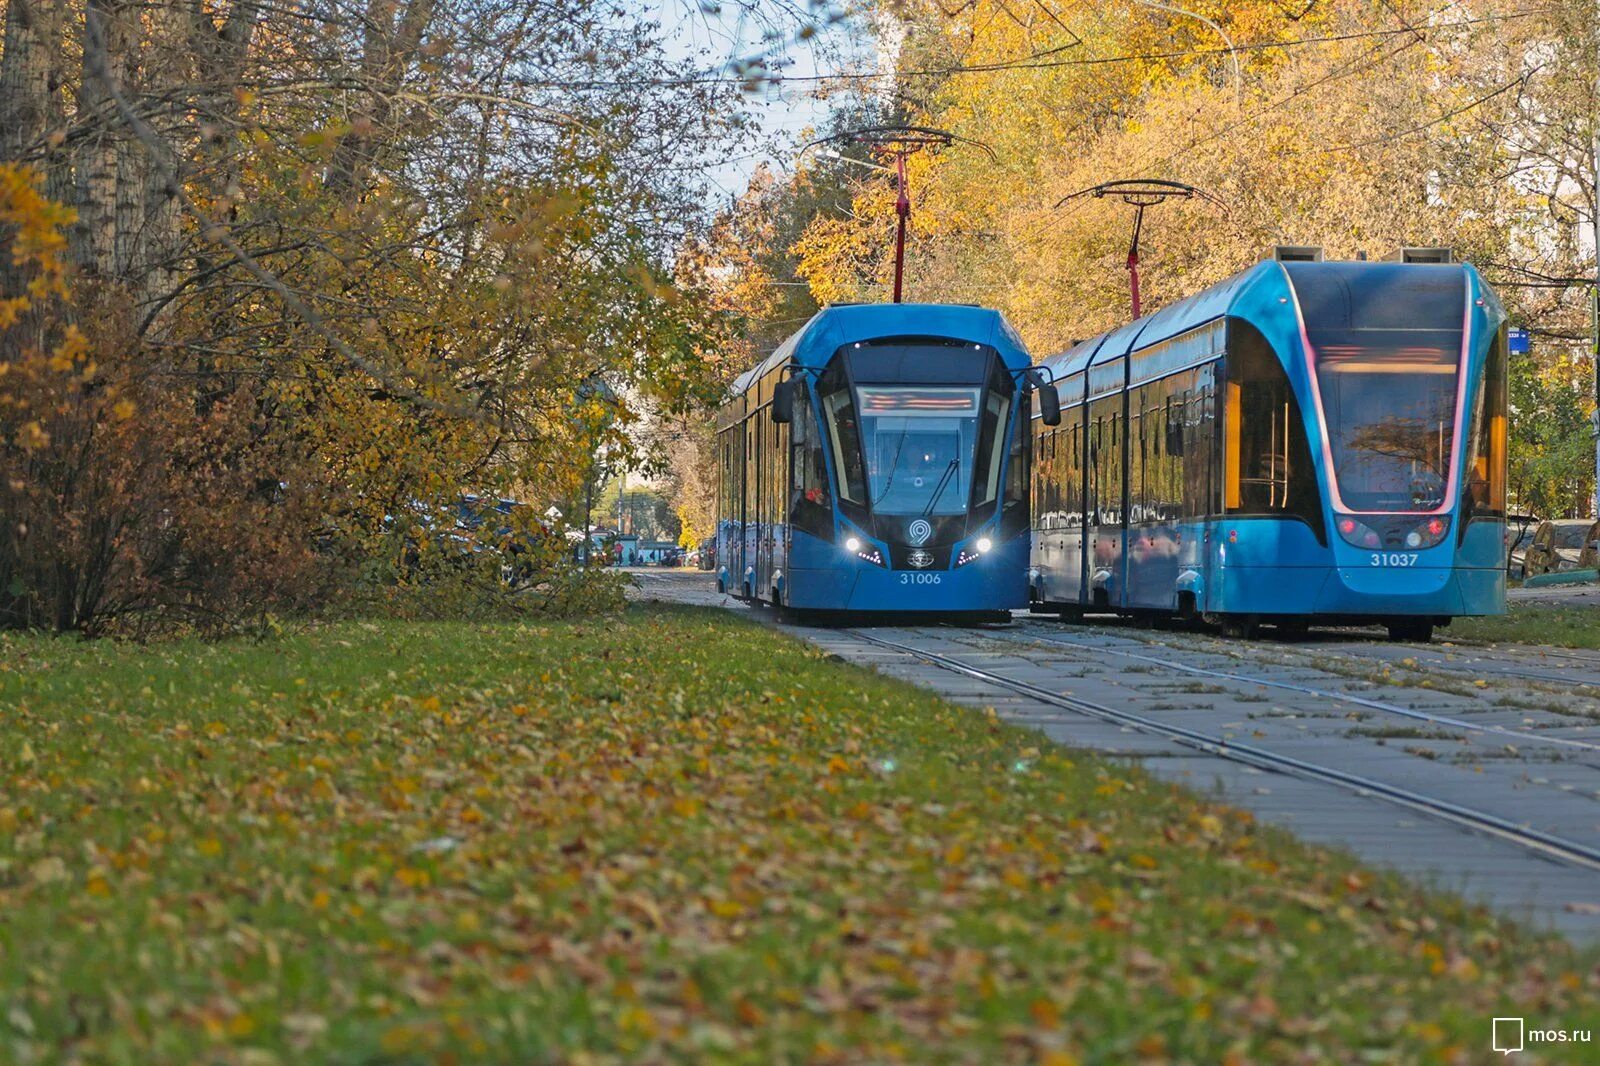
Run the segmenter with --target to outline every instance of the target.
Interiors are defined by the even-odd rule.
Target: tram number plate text
[[[923,573],[901,572],[900,577],[900,583],[904,585],[916,584],[921,585],[936,585],[942,583],[942,575],[938,573]]]
[[[1376,567],[1412,567],[1416,565],[1419,557],[1417,553],[1370,553],[1370,565]]]

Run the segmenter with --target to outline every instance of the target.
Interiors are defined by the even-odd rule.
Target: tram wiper
[[[923,516],[929,515],[938,501],[953,474],[959,470],[959,457],[950,460],[933,494],[923,512]]]

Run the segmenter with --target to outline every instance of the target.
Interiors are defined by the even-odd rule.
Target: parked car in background
[[[1596,555],[1596,541],[1600,536],[1600,522],[1588,519],[1565,519],[1542,522],[1538,527],[1524,557],[1524,578],[1542,574],[1579,569],[1586,565],[1593,566]]]

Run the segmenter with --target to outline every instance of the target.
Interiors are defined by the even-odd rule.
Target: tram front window
[[[842,350],[817,380],[824,433],[842,504],[881,516],[952,517],[995,506],[1002,490],[1001,479],[1016,388],[992,347],[940,338],[910,337],[855,343]]]
[[[980,389],[884,386],[862,386],[857,389],[867,463],[866,470],[871,509],[880,515],[956,515],[967,509],[972,490],[975,447],[979,432]]]
[[[1373,329],[1332,331],[1311,337],[1336,480],[1345,508],[1359,512],[1432,511],[1444,504],[1453,447],[1462,330],[1458,329]]]

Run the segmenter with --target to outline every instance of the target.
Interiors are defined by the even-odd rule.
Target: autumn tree
[[[25,304],[0,339],[0,433],[8,479],[0,487],[0,622],[91,628],[174,613],[196,620],[234,616],[237,606],[314,601],[319,583],[350,580],[404,539],[398,527],[468,492],[545,502],[573,492],[596,449],[630,450],[625,407],[639,397],[672,412],[702,401],[712,377],[701,357],[716,317],[698,290],[674,280],[668,265],[703,213],[697,165],[743,134],[739,85],[686,77],[693,69],[664,55],[654,25],[581,2],[325,0],[283,8],[242,0],[217,8],[91,0],[6,0],[0,63],[0,156],[18,188],[66,210],[55,221],[71,286]],[[38,266],[12,254],[0,270],[0,298],[22,299]],[[267,565],[305,593],[265,592],[243,578]]]

